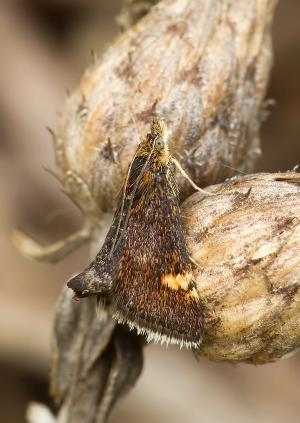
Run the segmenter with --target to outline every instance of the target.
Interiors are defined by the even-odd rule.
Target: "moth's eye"
[[[157,138],[155,142],[156,147],[161,148],[165,147],[165,140],[162,138]]]

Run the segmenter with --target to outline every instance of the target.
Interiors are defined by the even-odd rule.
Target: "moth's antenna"
[[[126,227],[129,219],[129,215],[133,202],[134,197],[137,190],[138,185],[151,158],[155,147],[154,141],[150,152],[148,157],[143,166],[139,175],[136,180],[131,194],[130,197],[127,214],[124,220],[124,228]],[[123,215],[125,197],[126,193],[126,186],[128,182],[132,164],[133,164],[133,161],[132,161],[129,169],[127,174],[126,183],[124,190],[122,204],[121,210]],[[116,236],[111,251],[111,255],[113,251],[119,244],[123,234],[122,233],[117,241],[117,234]],[[122,216],[122,214],[117,229],[119,232]],[[135,157],[137,156],[137,152],[136,151]]]
[[[139,143],[142,138],[141,134],[139,132],[138,127],[134,114],[129,106],[129,111],[131,119],[133,123],[136,134],[136,135]]]
[[[243,175],[247,175],[248,174],[236,168],[232,167],[228,165],[227,165],[221,161],[220,160],[220,164],[225,167],[235,171]]]
[[[117,226],[116,232],[110,251],[109,256],[111,257],[119,240],[118,241],[118,236],[120,229],[123,217],[124,205],[125,204],[126,190],[128,185],[129,179],[130,174],[133,163],[137,155],[137,150],[130,164],[128,169],[123,187],[123,189],[121,205],[119,214],[120,216]],[[130,109],[129,107],[129,112],[134,125],[137,136],[139,136],[136,121],[134,115]],[[141,138],[138,138],[138,139],[140,143]]]
[[[194,189],[198,191],[207,196],[210,195],[210,196],[215,195],[216,195],[215,193],[211,193],[202,189],[203,188],[198,187],[189,176],[182,167],[178,161],[178,160],[173,157],[172,160],[175,165],[182,175],[183,177],[187,179],[187,180]]]
[[[119,214],[120,216],[117,226],[116,232],[113,243],[112,244],[109,255],[111,257],[115,248],[119,241],[118,236],[123,218],[124,205],[125,203],[126,191],[129,179],[130,172],[134,161],[137,155],[137,150],[129,166],[125,180],[123,187],[123,189],[121,205]],[[139,134],[137,125],[135,117],[133,113],[129,107],[129,112],[133,123],[138,140],[138,144],[142,138]],[[126,223],[126,218],[125,221]]]

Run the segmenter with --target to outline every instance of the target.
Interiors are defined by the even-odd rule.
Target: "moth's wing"
[[[126,322],[141,332],[147,334],[149,340],[170,342],[196,346],[200,343],[202,323],[202,309],[191,273],[191,267],[187,250],[180,216],[180,212],[173,188],[165,172],[148,172],[144,177],[136,193],[125,234],[120,244],[115,267],[115,277],[112,295],[112,304],[115,315],[119,321]]]
[[[114,256],[111,255],[111,251],[114,238],[116,235],[118,224],[118,217],[116,214],[114,220],[101,249],[92,263],[83,271],[68,281],[67,286],[74,290],[75,296],[79,298],[94,295],[107,295],[110,291],[113,282],[114,262]]]
[[[112,224],[101,249],[92,263],[83,271],[68,281],[67,286],[73,290],[76,297],[80,298],[95,295],[108,295],[112,287],[114,276],[114,266],[116,255],[115,250],[115,246],[120,244],[119,240],[123,235],[124,227],[128,212],[129,205],[131,201],[131,194],[135,187],[135,182],[143,167],[147,158],[147,155],[141,157],[137,153],[130,167],[130,171],[120,192],[118,201],[119,201],[118,207],[115,213]]]
[[[67,286],[73,290],[76,298],[81,298],[93,295],[108,295],[110,291],[112,284],[112,276],[107,267],[100,270],[102,271],[98,273],[93,262],[89,267],[82,272],[72,278],[68,281]]]

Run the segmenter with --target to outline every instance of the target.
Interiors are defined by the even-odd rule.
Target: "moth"
[[[119,323],[127,325],[141,334],[145,335],[148,342],[152,341],[189,347],[196,347],[200,345],[203,322],[202,307],[193,278],[191,263],[187,250],[181,219],[178,198],[178,188],[175,178],[175,164],[169,152],[165,124],[155,119],[152,123],[150,132],[141,140],[127,173],[112,224],[101,249],[92,263],[81,273],[70,280],[67,285],[73,289],[76,297],[98,296],[101,303],[110,308],[113,316]]]

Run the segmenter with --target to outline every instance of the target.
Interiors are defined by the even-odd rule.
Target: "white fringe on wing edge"
[[[136,323],[126,318],[124,318],[122,314],[117,311],[113,312],[113,316],[120,324],[124,324],[128,326],[130,330],[136,330],[139,335],[145,336],[148,343],[152,343],[164,345],[168,346],[169,345],[179,345],[180,349],[184,347],[189,349],[194,348],[198,348],[200,345],[202,340],[201,338],[196,342],[188,341],[182,338],[177,338],[159,333],[147,328],[141,327]]]

